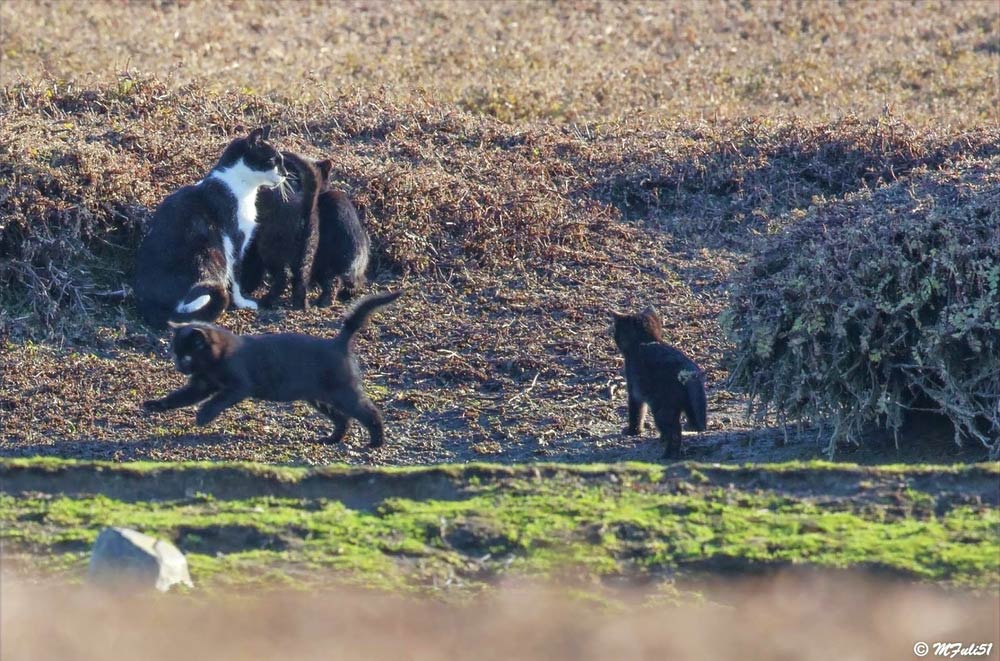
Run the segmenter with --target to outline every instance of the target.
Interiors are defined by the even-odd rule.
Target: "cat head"
[[[621,351],[625,351],[644,343],[662,341],[662,324],[660,318],[652,307],[648,307],[642,312],[635,314],[612,312],[613,326],[613,334],[616,345]]]
[[[231,181],[230,184],[234,189],[246,187],[255,188],[262,186],[275,187],[283,182],[287,174],[281,153],[267,142],[270,131],[270,125],[252,130],[247,137],[236,138],[227,146],[214,169],[218,176]]]
[[[182,323],[167,322],[174,332],[171,346],[177,369],[184,374],[198,373],[210,368],[222,359],[231,343],[232,334],[214,325],[202,322]]]

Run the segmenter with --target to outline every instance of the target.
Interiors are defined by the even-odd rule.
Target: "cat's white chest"
[[[256,188],[252,195],[238,200],[237,215],[238,228],[242,235],[242,244],[240,247],[239,257],[241,260],[257,227],[256,198]]]
[[[242,241],[238,248],[237,258],[241,260],[257,226],[256,200],[258,188],[265,183],[265,173],[255,171],[247,167],[241,158],[236,164],[229,168],[213,171],[211,176],[223,182],[235,197],[237,203],[236,216],[238,229],[242,234]]]

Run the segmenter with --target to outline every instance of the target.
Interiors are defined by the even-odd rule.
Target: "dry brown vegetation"
[[[732,283],[732,307],[725,315],[735,345],[731,381],[752,393],[761,412],[771,407],[791,419],[829,420],[832,443],[862,435],[878,419],[898,434],[917,412],[940,411],[951,421],[957,441],[979,441],[1000,455],[1000,365],[996,360],[1000,347],[1000,158],[967,161],[943,172],[921,173],[877,189],[861,191],[788,219],[789,227],[769,242]]]
[[[481,3],[92,3],[82,4],[10,2],[0,5],[3,34],[0,105],[0,331],[5,336],[0,391],[4,454],[54,453],[66,456],[414,462],[485,458],[653,459],[657,444],[621,438],[624,405],[618,358],[607,334],[606,311],[654,303],[666,319],[667,337],[709,369],[711,431],[691,443],[691,457],[721,460],[810,455],[816,448],[772,451],[741,431],[720,356],[727,343],[715,321],[727,302],[729,279],[761,238],[784,228],[802,210],[862,190],[990,158],[997,153],[997,15],[992,3],[753,4]],[[150,211],[170,190],[200,178],[233,134],[266,121],[275,125],[277,145],[335,159],[335,177],[363,208],[376,244],[376,288],[407,286],[407,299],[379,315],[362,348],[372,393],[386,410],[395,442],[378,454],[314,444],[324,423],[296,406],[242,405],[206,434],[190,430],[191,414],[137,415],[137,403],[176,384],[162,340],[149,339],[130,312],[102,295],[131,281],[133,251]],[[283,329],[328,334],[340,311],[229,313],[223,322],[241,333]]]
[[[85,588],[56,588],[4,581],[1,652],[5,658],[144,659],[206,658],[219,659],[274,658],[318,659],[349,658],[467,659],[471,649],[481,659],[798,659],[803,660],[912,658],[916,642],[993,643],[991,659],[1000,633],[996,599],[951,595],[931,589],[843,575],[812,576],[795,573],[710,588],[705,602],[678,605],[673,594],[638,596],[624,611],[605,609],[536,585],[510,585],[462,607],[396,598],[344,588],[312,595],[271,593],[263,597],[234,597],[155,599],[112,597]]]
[[[375,89],[384,85],[401,98],[426,97],[450,107],[511,119],[600,122],[634,118],[649,126],[662,120],[739,119],[748,116],[799,116],[826,122],[852,112],[873,117],[886,105],[918,126],[971,127],[999,119],[995,99],[1000,20],[993,0],[844,2],[786,2],[779,0],[704,2],[600,2],[588,0],[515,2],[429,1],[376,2],[151,0],[142,2],[43,2],[8,0],[0,8],[4,39],[0,62],[0,83],[44,73],[81,84],[87,74],[104,81],[126,67],[179,84],[198,82],[216,88],[281,94],[301,99],[322,98],[327,90]]]

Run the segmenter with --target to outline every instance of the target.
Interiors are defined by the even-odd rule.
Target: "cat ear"
[[[266,141],[270,138],[269,137],[271,129],[271,125],[264,125],[262,128],[262,139]]]
[[[616,321],[624,318],[629,315],[619,312],[612,310],[610,313],[611,318]]]
[[[648,315],[658,317],[656,310],[654,309],[652,305],[647,305],[645,309],[642,312],[643,315]]]
[[[325,160],[317,161],[315,164],[321,174],[322,180],[324,181],[328,180],[333,166],[331,159],[323,159]]]
[[[263,134],[263,129],[258,128],[251,131],[247,139],[248,143],[252,146],[256,146],[260,140]]]
[[[190,326],[190,336],[196,348],[202,348],[208,345],[209,338],[206,329],[195,326]]]

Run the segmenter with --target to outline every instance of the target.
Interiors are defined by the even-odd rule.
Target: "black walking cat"
[[[707,408],[704,381],[704,374],[697,365],[677,349],[662,342],[662,322],[650,307],[640,313],[632,315],[612,312],[614,340],[625,359],[625,372],[628,394],[628,425],[624,432],[630,435],[640,435],[648,404],[666,447],[665,457],[677,457],[680,453],[682,439],[680,417],[682,410],[692,427],[699,431],[705,431]]]
[[[316,305],[329,306],[341,289],[348,296],[353,296],[365,287],[370,250],[370,240],[350,199],[341,191],[330,188],[328,182],[333,163],[328,160],[315,162],[315,170],[309,169],[308,176],[317,178],[319,188],[316,203],[318,230],[313,230],[302,198],[308,199],[307,181],[303,181],[302,192],[284,201],[272,191],[262,189],[258,195],[259,232],[245,260],[241,284],[246,291],[253,291],[259,286],[266,271],[271,274],[272,288],[264,300],[272,305],[281,294],[287,282],[286,269],[291,268],[296,277],[303,273],[310,273],[309,282],[320,285],[321,291]],[[293,300],[297,308],[306,306],[297,294]],[[300,158],[285,151],[285,159]],[[313,252],[309,243],[314,237],[317,243]],[[311,270],[304,267],[311,254]]]
[[[203,322],[175,324],[172,346],[178,371],[191,376],[186,385],[161,399],[146,401],[143,406],[149,411],[162,411],[201,403],[196,416],[197,425],[207,425],[227,408],[249,398],[283,402],[305,401],[334,422],[333,435],[321,440],[333,443],[342,441],[352,419],[357,419],[367,429],[372,447],[381,445],[384,439],[383,422],[379,411],[362,390],[360,369],[351,350],[351,341],[375,310],[396,300],[402,291],[363,298],[345,318],[341,332],[334,338],[318,338],[300,334],[272,334],[239,336],[217,326]]]
[[[270,128],[264,127],[230,143],[215,166],[201,182],[181,188],[165,198],[153,214],[150,231],[142,240],[137,254],[135,287],[139,312],[146,322],[156,328],[163,328],[169,320],[213,320],[219,317],[231,302],[237,307],[255,309],[257,304],[243,297],[239,284],[240,261],[256,228],[256,199],[258,188],[279,186],[284,180],[284,170],[280,154],[266,141]]]

